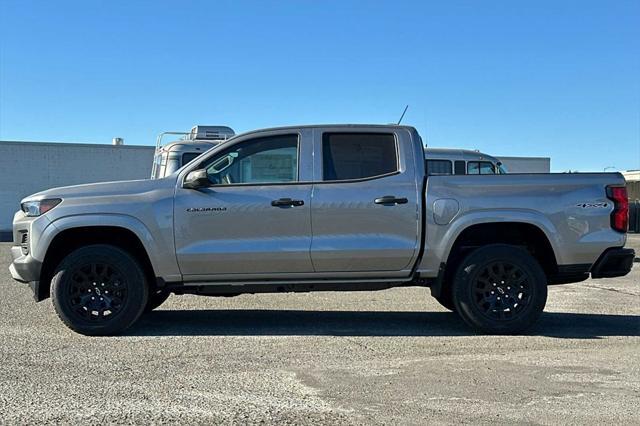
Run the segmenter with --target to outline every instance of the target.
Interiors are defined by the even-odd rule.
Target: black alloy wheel
[[[475,281],[471,287],[474,301],[478,310],[490,320],[504,321],[516,318],[524,311],[531,301],[534,288],[530,283],[530,276],[518,266],[508,261],[497,261],[484,266],[479,274],[475,275]]]
[[[102,322],[111,320],[121,312],[128,295],[128,283],[122,273],[109,264],[91,261],[86,264],[78,266],[71,271],[71,281],[68,286],[68,298],[65,299],[69,305],[70,309],[80,318],[96,322]]]
[[[108,245],[90,245],[77,249],[66,256],[56,268],[51,283],[51,295],[55,310],[60,319],[71,329],[84,335],[111,335],[120,333],[130,326],[139,318],[147,304],[148,295],[147,280],[141,267],[134,257],[120,248]]]
[[[515,334],[523,331],[532,325],[542,313],[547,300],[547,281],[545,273],[536,259],[527,251],[519,247],[503,244],[493,244],[478,248],[465,257],[458,266],[453,283],[453,302],[457,312],[465,322],[480,332],[494,334]]]

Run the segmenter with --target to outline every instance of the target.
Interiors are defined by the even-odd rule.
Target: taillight
[[[607,197],[614,202],[614,209],[611,214],[611,227],[615,230],[621,232],[627,232],[629,220],[629,205],[626,187],[608,186],[607,188]]]

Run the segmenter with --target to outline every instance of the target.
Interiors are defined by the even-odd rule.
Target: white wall
[[[498,156],[496,157],[506,166],[509,173],[550,173],[550,167],[551,159],[547,157],[520,157]]]
[[[79,184],[120,180],[150,178],[154,147],[148,146],[109,145],[62,143],[26,142],[0,141],[0,231],[10,230],[14,213],[18,210],[20,200],[26,196],[49,188]]]

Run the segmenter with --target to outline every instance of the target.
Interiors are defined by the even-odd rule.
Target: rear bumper
[[[592,278],[606,278],[617,277],[626,275],[630,272],[634,262],[635,252],[633,249],[625,248],[610,248],[604,252],[596,262],[591,269],[591,274]]]

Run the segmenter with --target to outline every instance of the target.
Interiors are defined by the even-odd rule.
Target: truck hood
[[[50,198],[60,198],[64,199],[75,198],[114,196],[123,196],[147,193],[155,190],[173,186],[175,183],[175,176],[172,178],[135,180],[107,182],[77,185],[53,188],[33,194],[24,198],[21,202],[45,199]]]

